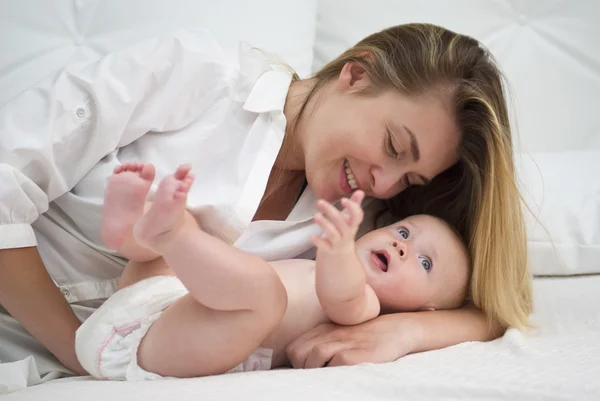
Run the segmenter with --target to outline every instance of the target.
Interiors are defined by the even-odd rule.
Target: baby
[[[343,211],[324,201],[319,201],[315,222],[322,228],[322,235],[311,238],[317,249],[316,260],[283,260],[270,263],[236,248],[204,232],[186,210],[186,195],[193,181],[189,166],[182,166],[161,181],[152,203],[145,201],[155,175],[152,164],[128,164],[117,168],[107,187],[102,232],[103,243],[131,260],[123,272],[119,290],[81,326],[77,333],[76,347],[78,358],[85,369],[95,377],[116,380],[140,380],[164,377],[195,377],[239,371],[263,370],[290,365],[285,351],[290,343],[304,333],[325,322],[347,325],[360,324],[382,313],[456,308],[463,303],[467,290],[469,275],[469,259],[462,241],[445,222],[427,215],[413,216],[355,239],[363,214],[360,204],[365,194],[357,190],[350,199],[342,199]]]

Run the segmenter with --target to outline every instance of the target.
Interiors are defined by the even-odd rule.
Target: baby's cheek
[[[423,282],[414,276],[410,277],[406,276],[404,280],[395,283],[394,288],[394,296],[400,307],[407,310],[418,310],[429,302],[431,295]]]

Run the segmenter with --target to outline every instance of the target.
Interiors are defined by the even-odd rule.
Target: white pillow
[[[233,0],[126,0],[87,0],[83,1],[45,0],[30,0],[26,2],[10,1],[0,1],[0,106],[40,80],[72,63],[93,61],[106,54],[146,39],[188,27],[200,27],[209,29],[233,59],[237,59],[239,42],[243,41],[269,52],[277,54],[301,75],[307,75],[311,68],[316,16],[316,0],[255,0],[251,1]]]
[[[475,37],[487,45],[499,61],[506,74],[514,96],[512,105],[518,116],[514,126],[515,145],[526,152],[549,152],[524,155],[519,168],[524,192],[532,208],[552,237],[552,242],[531,214],[527,215],[531,268],[535,275],[558,275],[600,273],[600,179],[595,176],[600,170],[600,115],[597,111],[600,88],[600,43],[592,38],[600,38],[600,25],[596,22],[600,11],[600,1],[582,0],[559,2],[454,0],[450,1],[428,0],[371,0],[365,8],[365,0],[320,0],[319,4],[313,69],[316,70],[367,35],[393,25],[411,22],[431,22]]]
[[[567,275],[600,273],[600,179],[597,175],[600,171],[600,151],[580,151],[576,152],[540,153],[522,155],[517,163],[517,169],[524,197],[533,214],[526,211],[531,268],[534,275]]]
[[[317,30],[313,68],[317,69],[365,36],[390,26],[412,22],[430,22],[479,39],[491,49],[506,74],[513,94],[511,112],[517,115],[515,133],[524,152],[559,152],[565,150],[600,149],[598,99],[600,92],[600,32],[600,0],[545,1],[419,0],[320,0],[318,9]]]

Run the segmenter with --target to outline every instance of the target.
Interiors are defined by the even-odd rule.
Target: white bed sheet
[[[3,401],[28,400],[63,401],[67,399],[82,401],[169,400],[310,400],[457,400],[600,400],[600,275],[559,278],[537,278],[534,284],[536,310],[534,321],[538,327],[535,335],[525,335],[513,330],[508,331],[503,338],[489,343],[468,343],[442,350],[408,356],[394,363],[387,364],[300,371],[292,370],[237,374],[206,378],[149,382],[103,382],[82,378],[57,380],[4,396]]]

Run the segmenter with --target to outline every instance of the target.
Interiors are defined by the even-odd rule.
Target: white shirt
[[[128,161],[153,162],[157,170],[157,182],[183,163],[191,163],[196,179],[188,198],[188,207],[205,229],[240,248],[270,260],[294,257],[312,248],[308,238],[318,230],[311,221],[316,202],[310,190],[305,190],[287,220],[251,222],[265,189],[269,174],[282,143],[286,124],[283,108],[291,80],[291,71],[256,50],[247,50],[242,54],[239,69],[227,64],[225,54],[208,31],[194,30],[154,39],[106,56],[93,64],[69,66],[56,80],[43,82],[23,93],[0,110],[0,249],[37,245],[47,269],[70,303],[105,298],[113,293],[125,262],[122,258],[102,247],[100,239],[100,219],[105,185],[115,166]]]

